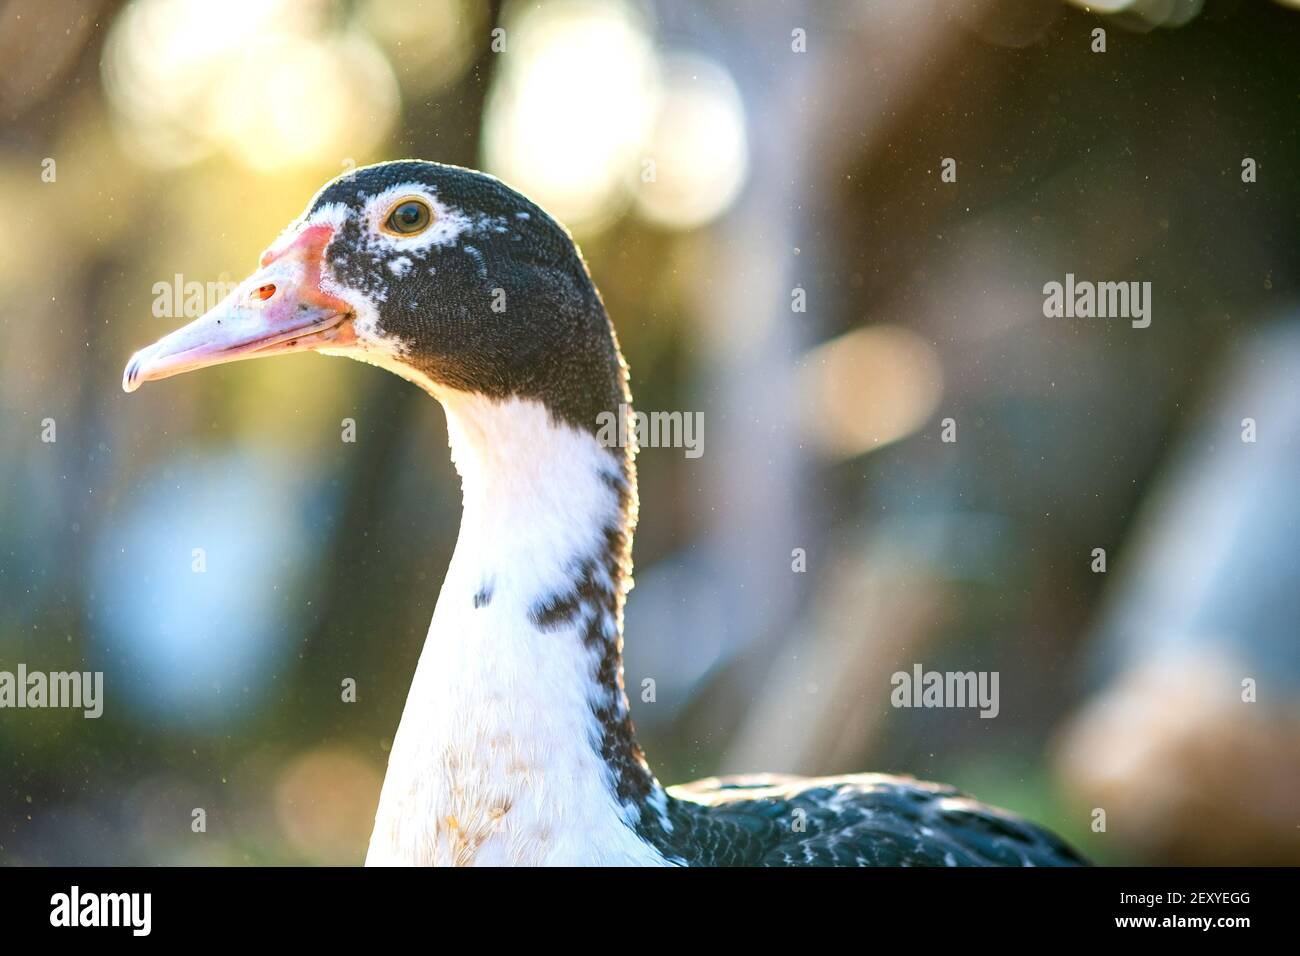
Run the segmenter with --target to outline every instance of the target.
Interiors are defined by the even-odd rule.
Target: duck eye
[[[386,231],[401,236],[409,236],[421,232],[428,227],[432,220],[432,211],[426,203],[418,200],[408,199],[400,202],[392,209],[384,225]]]

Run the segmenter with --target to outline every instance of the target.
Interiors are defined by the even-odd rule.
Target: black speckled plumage
[[[727,866],[1079,866],[1087,862],[1064,842],[1046,830],[1000,810],[975,802],[951,787],[887,775],[863,774],[815,779],[773,775],[707,780],[671,789],[673,832],[667,852],[674,848],[692,865]]]
[[[1073,866],[1087,862],[1061,840],[1031,823],[968,799],[950,787],[872,774],[817,779],[771,776],[702,781],[667,791],[658,783],[636,741],[622,675],[622,609],[631,574],[631,541],[637,515],[634,448],[610,448],[608,466],[599,477],[616,505],[617,521],[603,528],[596,553],[573,555],[566,586],[534,597],[528,616],[534,628],[561,641],[576,632],[592,654],[592,713],[600,733],[592,742],[606,770],[604,785],[634,821],[628,825],[672,864],[717,866]],[[400,183],[417,181],[471,223],[455,241],[421,251],[407,271],[392,269],[393,252],[370,240],[358,216],[347,218],[330,244],[325,266],[334,280],[361,292],[377,303],[380,329],[411,347],[403,360],[440,384],[497,398],[520,397],[542,401],[554,419],[595,434],[600,414],[631,406],[626,371],[610,321],[577,247],[563,227],[533,203],[490,176],[426,162],[405,161],[366,168],[327,186],[315,199],[312,212],[333,203],[360,211],[368,199]],[[489,606],[494,592],[490,579],[472,598],[475,609]],[[503,290],[510,305],[503,313],[490,310],[493,290]]]

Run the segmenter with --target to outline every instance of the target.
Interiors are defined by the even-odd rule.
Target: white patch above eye
[[[400,256],[389,261],[387,266],[393,275],[399,278],[403,277],[409,273],[414,265],[410,257]]]
[[[472,227],[471,218],[464,213],[440,201],[427,185],[415,181],[392,186],[368,200],[363,214],[369,242],[380,248],[388,248],[398,252],[418,252],[434,246],[444,246],[453,244]],[[383,227],[394,206],[404,198],[417,198],[427,203],[433,215],[431,224],[422,232],[409,236],[399,236],[383,231]]]

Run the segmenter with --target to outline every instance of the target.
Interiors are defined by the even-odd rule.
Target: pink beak
[[[322,288],[322,257],[334,230],[326,224],[306,228],[290,244],[263,254],[260,269],[239,285],[231,294],[205,314],[134,354],[126,366],[122,388],[130,393],[146,381],[162,379],[196,369],[246,359],[346,345],[355,341],[351,306]]]

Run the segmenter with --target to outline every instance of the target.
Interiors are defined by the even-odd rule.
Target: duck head
[[[418,383],[437,396],[442,390],[541,401],[555,418],[588,431],[596,430],[598,416],[627,402],[626,372],[603,304],[577,248],[565,229],[535,204],[490,175],[425,161],[399,161],[358,168],[324,185],[305,210],[262,255],[259,268],[209,312],[134,354],[126,367],[122,387],[130,393],[146,382],[218,364],[303,351],[340,355],[379,365]]]

